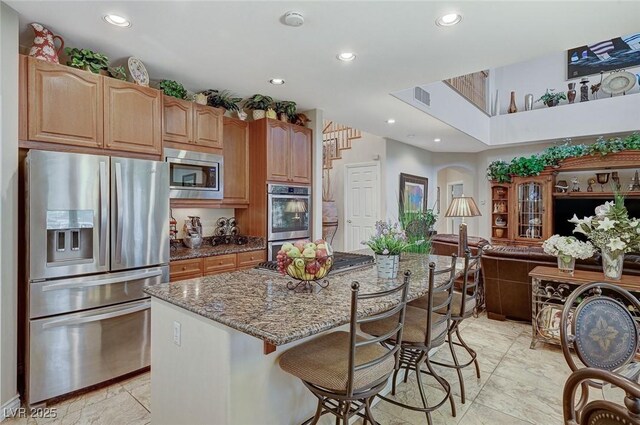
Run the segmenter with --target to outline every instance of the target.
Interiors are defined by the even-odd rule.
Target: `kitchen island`
[[[154,425],[163,424],[266,425],[299,424],[313,414],[317,401],[299,380],[284,372],[278,367],[278,356],[287,349],[323,332],[347,326],[350,315],[350,283],[357,280],[363,293],[376,292],[396,286],[401,280],[378,280],[375,265],[360,270],[328,274],[329,287],[311,292],[299,292],[286,289],[289,277],[258,270],[239,271],[149,287],[145,291],[152,296],[152,317],[151,390],[152,418]],[[413,271],[408,299],[416,299],[428,293],[428,263],[433,260],[440,269],[450,264],[450,257],[408,254],[400,269]],[[388,297],[377,301],[367,300],[359,306],[359,315],[365,316],[386,310],[399,302],[398,297]],[[268,355],[263,352],[265,344],[278,349]],[[436,276],[436,284],[445,280],[446,276]],[[461,259],[457,265],[461,272]]]

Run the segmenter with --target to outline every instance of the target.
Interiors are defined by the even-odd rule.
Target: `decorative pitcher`
[[[58,56],[60,52],[64,47],[64,41],[60,36],[55,35],[41,24],[37,23],[31,23],[35,36],[33,41],[33,45],[30,50],[29,56],[52,63],[59,63],[59,59]],[[60,43],[60,47],[56,49],[54,39],[58,39]]]

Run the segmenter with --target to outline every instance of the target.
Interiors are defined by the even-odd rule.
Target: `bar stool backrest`
[[[434,337],[438,337],[441,335],[432,335],[434,326],[444,322],[448,322],[451,317],[451,304],[453,296],[453,289],[456,276],[456,271],[457,255],[453,253],[449,267],[444,268],[439,270],[435,270],[435,265],[432,261],[429,265],[429,280],[428,285],[429,291],[427,295],[427,307],[425,311],[427,315],[426,320],[425,347],[430,348],[441,344],[444,340],[445,333],[442,336],[442,341],[434,341]],[[447,280],[441,285],[435,285],[435,277],[440,275],[445,275]],[[442,302],[434,305],[437,293],[447,293]]]
[[[351,289],[350,344],[349,355],[347,389],[347,396],[352,397],[354,389],[353,386],[355,372],[365,369],[373,367],[383,362],[392,356],[395,356],[395,367],[399,368],[399,352],[405,318],[406,305],[411,272],[407,270],[404,274],[403,282],[399,285],[389,290],[372,293],[362,294],[359,293],[359,282],[352,282]],[[360,341],[356,340],[358,325],[383,319],[394,316],[398,314],[398,323],[389,333],[373,338]],[[397,305],[383,312],[358,319],[358,305],[360,300],[369,300],[377,298],[392,297],[399,295],[400,301]],[[355,364],[356,354],[356,350],[361,347],[380,343],[390,339],[395,340],[391,349],[382,355],[365,363],[357,365]]]
[[[475,256],[471,254],[471,251],[468,247],[465,251],[463,279],[460,311],[460,315],[464,318],[471,316],[472,312],[467,313],[466,304],[477,301],[481,272],[481,259],[483,251],[483,247],[479,247]]]

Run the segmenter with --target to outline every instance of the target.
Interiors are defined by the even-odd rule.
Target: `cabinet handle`
[[[251,255],[250,260],[254,260],[254,257],[252,256]]]
[[[223,263],[223,261],[219,261],[219,265],[222,265]]]
[[[187,266],[183,266],[182,268],[183,272],[185,270],[187,270]]]

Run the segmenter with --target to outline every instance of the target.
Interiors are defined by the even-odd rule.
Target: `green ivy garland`
[[[515,158],[509,163],[502,160],[492,161],[487,168],[487,175],[488,179],[499,183],[507,183],[511,181],[511,176],[517,176],[524,177],[538,175],[548,166],[555,166],[564,160],[569,158],[598,155],[602,156],[627,150],[640,150],[640,133],[634,133],[624,138],[614,138],[606,139],[599,137],[595,143],[588,145],[583,144],[573,145],[568,141],[562,144],[549,147],[539,154],[528,157],[521,157]]]

